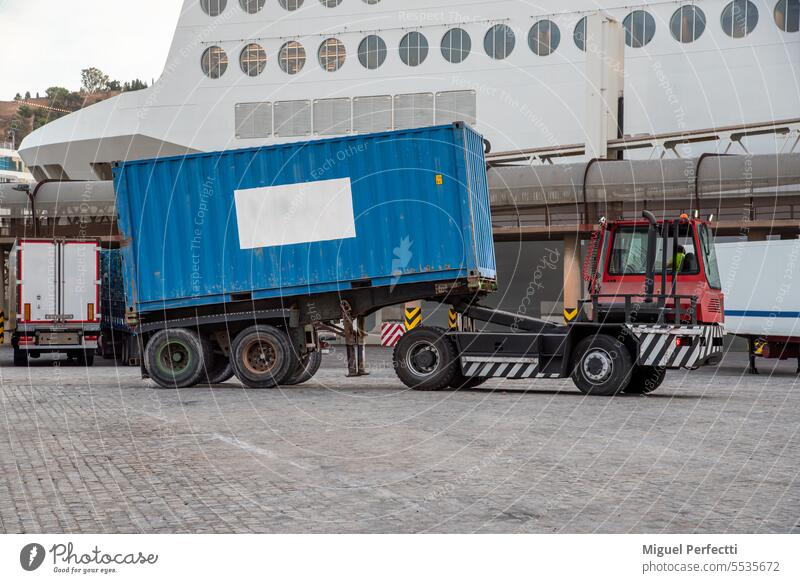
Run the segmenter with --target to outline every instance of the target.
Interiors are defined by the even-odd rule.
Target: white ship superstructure
[[[21,154],[37,178],[109,179],[114,160],[252,146],[340,134],[368,132],[464,120],[475,125],[491,142],[494,151],[583,142],[586,90],[585,60],[594,43],[585,37],[585,16],[601,11],[622,23],[625,30],[624,134],[631,135],[685,130],[796,117],[800,110],[800,0],[715,0],[643,2],[631,5],[606,1],[540,2],[465,0],[451,3],[422,0],[185,0],[164,71],[152,88],[122,95],[50,123],[30,135],[22,144]]]

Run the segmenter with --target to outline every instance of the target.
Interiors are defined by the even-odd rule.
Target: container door
[[[54,243],[46,241],[25,241],[20,244],[18,261],[21,280],[19,288],[19,306],[18,320],[27,323],[45,322],[52,321],[57,311],[57,248]]]
[[[61,268],[60,272],[61,290],[61,309],[60,313],[66,321],[81,322],[95,322],[99,320],[98,299],[98,259],[97,244],[93,242],[66,242],[61,245]]]

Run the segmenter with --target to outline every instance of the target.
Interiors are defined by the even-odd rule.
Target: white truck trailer
[[[784,359],[797,358],[800,374],[800,239],[751,242],[720,243],[716,245],[717,254],[725,301],[726,332],[748,339],[751,373],[757,374],[755,356]]]
[[[9,288],[11,315],[10,322],[12,330],[11,341],[14,352],[14,366],[26,366],[29,358],[36,358],[45,353],[60,353],[82,364],[91,365],[96,351],[100,325],[100,307],[99,242],[92,240],[21,239],[15,242],[10,255],[9,272],[12,276]]]

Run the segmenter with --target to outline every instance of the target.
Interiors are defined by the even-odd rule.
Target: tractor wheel
[[[648,394],[656,390],[664,381],[666,374],[666,369],[662,367],[646,366],[635,366],[632,373],[630,383],[625,390],[625,394]]]
[[[572,378],[574,383],[580,391],[587,395],[612,396],[624,391],[629,384],[633,370],[632,359],[630,353],[625,345],[613,337],[605,334],[599,334],[585,338],[579,342],[575,349],[572,364]]]
[[[454,380],[458,372],[457,353],[454,345],[441,329],[428,327],[418,327],[402,336],[394,350],[393,363],[397,375],[406,386],[416,390],[439,390],[447,388]]]

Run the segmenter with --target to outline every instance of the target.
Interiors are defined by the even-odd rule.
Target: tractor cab
[[[591,272],[588,276],[590,299],[583,301],[592,305],[592,319],[596,321],[672,324],[710,324],[723,322],[723,299],[712,231],[708,222],[683,215],[676,219],[658,221],[650,212],[644,211],[642,220],[626,220],[603,222],[597,237],[593,238],[588,259],[591,265]]]

